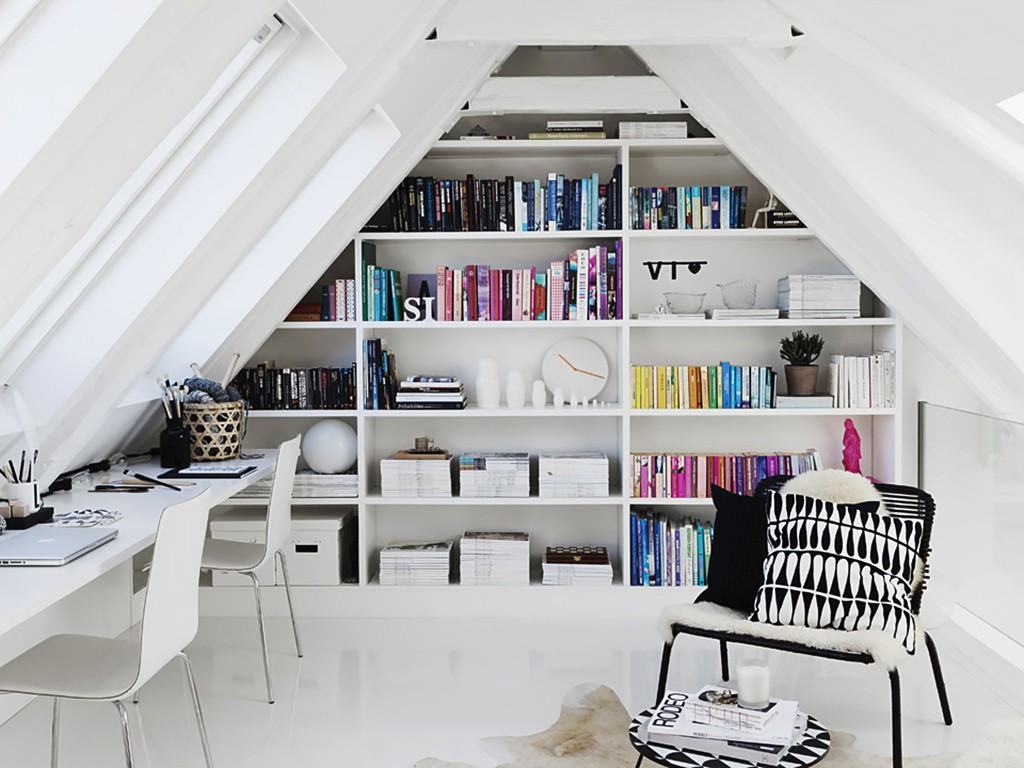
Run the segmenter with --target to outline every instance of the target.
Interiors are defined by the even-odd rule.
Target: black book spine
[[[506,231],[509,229],[507,215],[507,204],[506,185],[503,183],[499,183],[497,191],[497,231]]]
[[[502,272],[502,304],[503,310],[502,317],[506,320],[512,320],[512,269],[504,269]]]
[[[516,207],[514,198],[515,182],[513,176],[505,176],[505,193],[506,207],[505,214],[507,229],[511,231],[516,229],[515,213]]]

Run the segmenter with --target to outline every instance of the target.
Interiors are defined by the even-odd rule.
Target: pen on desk
[[[128,475],[142,481],[172,489],[180,492],[182,489],[176,486],[158,479],[149,477],[137,472],[130,472],[128,469],[124,470],[124,474]]]
[[[22,449],[18,477],[18,482],[26,482],[25,470],[26,451]]]
[[[18,476],[16,468],[13,459],[9,459],[8,463],[10,474],[12,478],[12,482],[18,482]]]

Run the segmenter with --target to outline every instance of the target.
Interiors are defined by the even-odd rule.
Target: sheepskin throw
[[[862,502],[875,501],[879,503],[879,514],[887,514],[881,495],[870,480],[860,475],[837,469],[827,469],[803,473],[790,479],[781,489],[781,494],[798,494],[843,504],[854,504]]]
[[[880,629],[894,636],[910,654],[916,649],[917,627],[911,605],[912,587],[924,526],[917,520],[887,517],[871,512],[801,495],[771,493],[768,504],[768,553],[764,567],[765,582],[758,593],[752,620],[770,624],[853,630]]]

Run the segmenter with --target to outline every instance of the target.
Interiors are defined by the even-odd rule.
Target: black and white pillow
[[[918,560],[923,532],[922,521],[881,515],[871,511],[804,496],[771,493],[767,508],[768,555],[764,564],[765,583],[759,590],[751,620],[772,624],[853,630],[877,629],[892,634],[910,654],[916,650],[916,620],[911,608],[913,578]]]

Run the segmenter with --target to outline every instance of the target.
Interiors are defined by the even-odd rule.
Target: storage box
[[[292,585],[328,586],[340,584],[342,568],[341,541],[343,528],[354,519],[350,510],[329,515],[293,514],[291,543],[283,549]],[[265,540],[266,519],[264,513],[251,510],[228,512],[212,521],[209,529],[214,537],[262,544]],[[277,563],[273,560],[256,571],[262,586],[284,585],[283,575],[278,572]],[[213,586],[251,586],[251,580],[244,575],[214,571]]]

